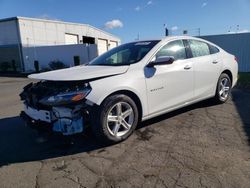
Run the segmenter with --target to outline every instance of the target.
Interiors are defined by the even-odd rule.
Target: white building
[[[99,55],[114,47],[118,46],[121,42],[119,38],[109,33],[89,25],[85,24],[71,23],[59,21],[19,17],[12,17],[14,18],[0,19],[0,64],[3,62],[13,62],[16,64],[18,72],[25,72],[34,71],[34,61],[38,61],[41,68],[45,68],[50,61],[58,60],[69,66],[74,66],[74,56],[79,56],[81,63],[86,63],[98,55]]]

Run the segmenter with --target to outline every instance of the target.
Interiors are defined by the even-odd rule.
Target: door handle
[[[214,61],[211,63],[216,64],[218,63],[218,61]]]
[[[183,68],[186,70],[188,70],[192,68],[190,65],[187,65]]]

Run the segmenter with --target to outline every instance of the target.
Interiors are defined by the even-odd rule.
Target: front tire
[[[116,143],[124,140],[128,138],[132,134],[138,123],[139,114],[138,109],[134,101],[129,97],[125,95],[121,94],[117,94],[109,97],[97,108],[95,112],[92,116],[92,123],[91,127],[93,132],[100,141],[107,143]]]
[[[223,73],[222,73],[219,78],[217,85],[216,93],[215,98],[214,98],[217,103],[221,103],[221,104],[226,102],[229,98],[231,93],[232,83],[230,78],[227,74]]]

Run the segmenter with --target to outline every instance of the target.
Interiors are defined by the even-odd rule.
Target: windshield
[[[159,41],[160,40],[155,40],[153,41],[134,42],[132,43],[124,44],[111,50],[100,56],[88,64],[89,65],[96,65],[115,66],[130,65],[138,62],[156,45]]]

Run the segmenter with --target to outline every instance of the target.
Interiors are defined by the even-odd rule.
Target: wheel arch
[[[140,99],[137,94],[132,91],[124,89],[123,90],[119,90],[111,93],[104,98],[101,103],[102,103],[109,97],[113,95],[121,94],[129,96],[136,104],[137,108],[138,106],[139,120],[143,119],[142,118],[143,112],[143,108],[142,103]]]
[[[228,69],[225,69],[221,74],[225,73],[226,74],[228,75],[231,81],[232,84],[233,82],[233,76],[232,72]]]

